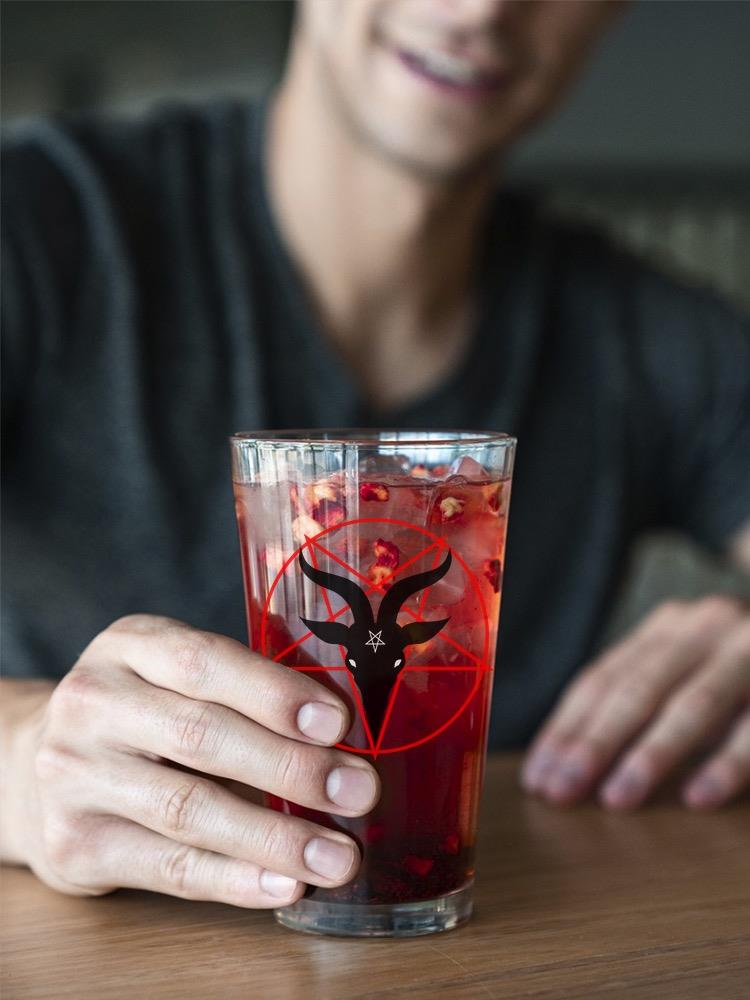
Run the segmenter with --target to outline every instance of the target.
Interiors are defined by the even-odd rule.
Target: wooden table
[[[592,805],[560,812],[523,797],[516,788],[517,758],[501,757],[490,761],[484,801],[475,918],[458,931],[421,939],[367,941],[312,937],[278,928],[268,913],[243,911],[221,905],[187,902],[141,892],[124,892],[97,899],[68,898],[47,889],[26,871],[5,869],[3,883],[4,999],[73,997],[77,1000],[188,998],[248,998],[268,1000],[478,1000],[485,998],[591,998],[745,1000],[750,996],[750,807],[745,803],[715,814],[690,814],[669,797],[636,815],[610,815]]]

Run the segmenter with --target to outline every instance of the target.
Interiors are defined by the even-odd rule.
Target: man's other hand
[[[7,834],[9,859],[29,864],[44,881],[61,891],[97,895],[121,886],[148,889],[179,896],[260,908],[285,905],[300,898],[307,883],[331,888],[351,880],[359,867],[360,854],[352,838],[305,819],[267,809],[233,793],[222,779],[230,779],[320,812],[352,817],[368,813],[380,795],[377,773],[364,759],[333,748],[349,728],[348,710],[340,698],[309,677],[262,658],[231,639],[199,631],[173,620],[143,615],[119,620],[98,636],[42,706],[35,721],[15,742],[10,780],[21,805]]]
[[[750,612],[742,602],[731,597],[713,596],[690,602],[669,601],[652,612],[638,628],[588,666],[570,686],[533,743],[522,768],[521,780],[525,789],[556,805],[574,804],[595,791],[603,805],[617,810],[642,805],[676,768],[702,754],[701,763],[689,775],[682,788],[683,803],[696,809],[721,806],[750,788]]]

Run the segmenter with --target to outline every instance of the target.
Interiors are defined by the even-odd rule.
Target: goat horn
[[[356,623],[373,622],[373,615],[370,603],[365,593],[358,584],[346,577],[323,571],[315,568],[306,559],[301,551],[299,557],[300,565],[305,576],[313,582],[341,596],[347,603],[351,609]]]
[[[403,603],[412,595],[432,585],[442,578],[449,570],[452,560],[451,553],[449,549],[446,558],[441,565],[434,569],[410,576],[397,581],[386,593],[381,602],[377,618],[378,624],[395,621]]]

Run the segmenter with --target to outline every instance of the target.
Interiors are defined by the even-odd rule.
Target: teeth
[[[427,71],[450,82],[461,84],[475,83],[483,78],[482,72],[478,70],[469,62],[460,58],[452,56],[442,52],[420,52],[418,59]]]

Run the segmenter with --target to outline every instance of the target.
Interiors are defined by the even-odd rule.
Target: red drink
[[[510,457],[490,472],[464,453],[451,463],[414,463],[398,454],[362,457],[327,475],[300,476],[294,468],[282,479],[277,463],[272,477],[234,475],[251,648],[291,668],[305,672],[338,693],[348,705],[353,722],[340,747],[367,755],[379,773],[383,791],[377,807],[365,817],[350,819],[321,814],[269,795],[268,802],[274,808],[346,832],[358,843],[364,860],[355,880],[334,890],[312,886],[298,907],[383,909],[440,900],[470,887],[474,871],[474,846],[485,753],[501,587],[513,445],[505,437],[502,455]],[[311,929],[359,933],[326,924]],[[420,933],[442,928],[432,925],[402,933]],[[279,920],[310,930],[307,922]],[[361,933],[401,933],[369,929]]]
[[[474,874],[474,839],[485,752],[510,485],[509,477],[494,479],[470,459],[463,458],[455,475],[444,468],[413,467],[406,473],[351,480],[340,472],[304,485],[287,482],[270,485],[234,483],[252,649],[310,675],[338,692],[348,704],[354,721],[342,745],[370,756],[382,779],[382,797],[374,811],[364,818],[346,819],[321,814],[270,796],[272,807],[349,833],[360,846],[363,862],[355,881],[336,889],[311,888],[306,899],[329,902],[391,904],[433,899],[463,888]],[[368,712],[355,669],[348,668],[344,650],[313,635],[301,619],[352,621],[352,609],[337,595],[300,578],[299,549],[309,565],[357,581],[375,610],[396,582],[442,566],[450,550],[451,567],[436,583],[410,596],[398,611],[398,622],[448,620],[433,638],[405,647],[403,665],[380,707]],[[280,509],[289,512],[290,541],[279,541],[276,531]],[[266,530],[269,510],[274,512],[274,532]]]

